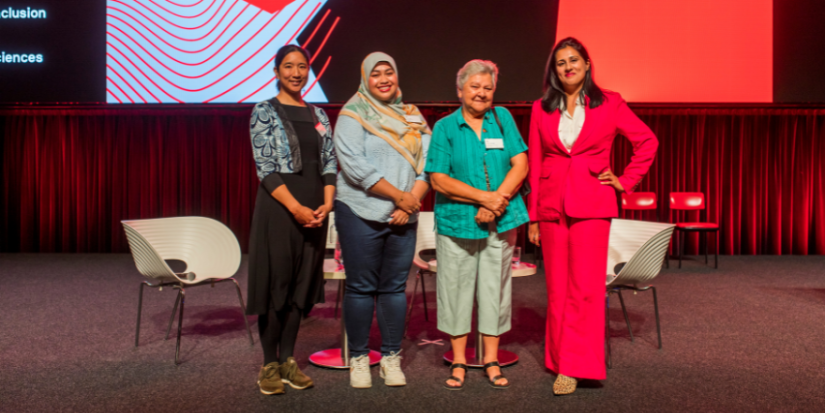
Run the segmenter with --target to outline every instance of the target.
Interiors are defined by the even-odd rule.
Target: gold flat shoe
[[[560,374],[559,373],[553,387],[553,391],[555,395],[565,395],[572,394],[576,390],[578,381],[574,378]]]

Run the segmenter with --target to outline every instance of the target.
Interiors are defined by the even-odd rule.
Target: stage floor
[[[416,305],[402,353],[408,386],[388,389],[373,368],[373,389],[351,390],[347,371],[328,370],[307,365],[308,354],[339,345],[339,325],[333,314],[338,282],[327,282],[327,303],[316,307],[302,325],[295,355],[305,372],[315,380],[315,388],[299,391],[288,388],[285,395],[264,397],[257,389],[256,379],[263,357],[258,341],[255,317],[250,317],[255,345],[249,343],[231,283],[187,290],[180,365],[174,366],[175,340],[162,340],[177,292],[171,289],[145,291],[140,348],[133,347],[138,289],[141,279],[129,254],[0,254],[0,411],[157,412],[286,412],[353,411],[368,412],[563,411],[684,412],[793,411],[822,412],[825,402],[825,257],[721,256],[719,271],[705,266],[701,260],[687,261],[681,270],[667,268],[654,282],[658,289],[664,350],[658,350],[651,294],[624,294],[636,340],[631,343],[617,299],[611,299],[610,324],[614,364],[605,381],[584,383],[573,396],[552,396],[553,375],[543,368],[543,342],[546,302],[543,273],[513,280],[513,330],[502,337],[502,347],[520,355],[520,363],[503,370],[513,385],[508,391],[489,388],[479,370],[470,371],[464,391],[447,391],[441,387],[449,372],[441,358],[448,346],[421,342],[448,338],[436,329],[435,278],[426,279],[430,321],[425,322],[421,297],[416,297]],[[237,276],[246,298],[246,261]],[[370,344],[379,348],[376,326]]]

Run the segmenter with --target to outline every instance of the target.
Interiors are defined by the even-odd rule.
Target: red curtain
[[[720,224],[720,251],[724,254],[825,254],[825,155],[825,110],[817,109],[668,109],[638,108],[634,111],[650,126],[660,140],[658,155],[648,175],[637,190],[656,192],[663,221],[708,221]],[[668,211],[669,193],[674,191],[704,192],[707,208],[700,212],[672,212]],[[625,139],[614,145],[614,166],[619,175],[633,150]],[[695,234],[688,244],[688,251],[696,253],[700,237]],[[711,241],[710,251],[716,247]]]
[[[119,220],[200,214],[217,219],[231,227],[245,251],[257,183],[248,135],[249,106],[226,106],[222,107],[23,108],[0,109],[0,181],[3,206],[0,216],[0,252],[125,252],[129,250]],[[636,112],[660,138],[659,156],[638,189],[658,193],[661,220],[706,220],[721,223],[720,241],[722,254],[825,254],[825,173],[821,160],[825,159],[825,109],[682,109],[635,107]],[[707,210],[688,214],[668,212],[667,202],[670,191],[698,191],[706,194]],[[625,139],[619,139],[614,149],[614,169],[620,174],[632,151]],[[510,107],[525,137],[529,122],[529,107]],[[431,124],[454,108],[433,106],[421,108]],[[698,238],[691,238],[687,252],[697,253]],[[338,109],[330,106],[327,113],[335,120]],[[655,214],[646,213],[641,218],[655,219]],[[433,205],[430,195],[424,207]]]

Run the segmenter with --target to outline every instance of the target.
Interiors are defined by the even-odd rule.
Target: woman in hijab
[[[358,91],[341,110],[336,127],[334,141],[341,169],[337,182],[338,192],[335,203],[337,229],[347,276],[346,293],[343,306],[351,358],[351,385],[355,388],[369,388],[372,384],[369,362],[368,340],[375,308],[382,339],[380,375],[388,386],[403,386],[407,382],[401,368],[401,343],[405,326],[406,284],[415,249],[418,211],[429,186],[424,168],[431,131],[416,105],[404,105],[398,83],[397,67],[393,58],[384,53],[374,52],[366,57],[361,66],[361,82]]]

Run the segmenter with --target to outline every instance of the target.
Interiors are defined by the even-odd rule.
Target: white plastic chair
[[[235,284],[242,313],[251,344],[254,344],[245,313],[245,308],[238,282],[233,277],[239,267],[241,259],[241,251],[237,240],[232,232],[220,222],[206,217],[176,217],[155,219],[121,221],[125,230],[136,266],[139,272],[149,279],[142,282],[140,286],[135,343],[137,348],[139,341],[143,288],[147,286],[161,290],[165,285],[179,290],[164,340],[168,338],[178,305],[180,305],[175,360],[178,365],[185,298],[185,288],[203,285],[212,285],[229,280]],[[184,272],[174,273],[165,260],[179,260],[185,262],[187,266]]]
[[[434,212],[419,212],[416,243],[413,261],[413,267],[416,271],[416,278],[413,291],[410,297],[405,325],[405,336],[406,334],[406,327],[409,323],[416,293],[420,282],[424,307],[425,320],[429,321],[426,295],[425,280],[425,275],[435,275],[436,273],[430,269],[430,264],[419,256],[422,251],[436,249],[436,236],[434,218]]]
[[[340,268],[340,262],[336,259],[339,257],[324,259],[324,278],[328,280],[337,280],[341,281],[346,279],[345,273]],[[326,244],[326,250],[338,251],[338,237],[337,230],[335,226],[335,212],[329,212],[328,229]],[[336,297],[336,303],[333,317],[337,319],[339,310],[340,303],[343,297],[344,282],[339,282],[338,293]]]
[[[632,341],[633,337],[629,319],[621,292],[622,290],[645,291],[649,290],[653,292],[654,307],[658,339],[658,348],[662,349],[657,296],[655,287],[651,285],[640,288],[638,284],[648,282],[657,276],[660,272],[675,226],[674,224],[618,219],[613,219],[611,225],[608,252],[607,277],[606,282],[608,300],[611,293],[616,293],[619,297],[626,324]],[[608,313],[609,301],[606,301],[605,316],[606,351],[608,367],[613,367],[610,358],[610,349],[608,321]]]
[[[338,236],[337,231],[335,225],[335,211],[329,213],[328,218],[329,218],[328,225],[328,229],[326,245],[326,249],[336,249],[337,244],[338,240]]]

